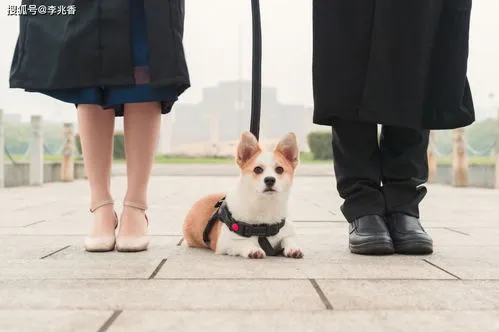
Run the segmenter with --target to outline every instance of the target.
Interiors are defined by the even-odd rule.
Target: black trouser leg
[[[426,194],[426,188],[421,186],[428,178],[427,151],[429,131],[418,130],[388,126],[383,126],[379,144],[377,138],[377,124],[336,119],[333,123],[333,142],[334,164],[337,181],[337,188],[340,196],[345,200],[341,209],[349,223],[349,244],[351,252],[359,254],[389,254],[395,252],[406,254],[425,254],[433,252],[432,241],[419,222],[419,204]]]
[[[333,137],[332,142],[334,161],[334,167],[339,195],[345,200],[341,208],[342,212],[347,220],[350,222],[360,217],[370,215],[385,215],[385,203],[383,194],[380,187],[381,181],[381,156],[378,144],[377,133],[377,125],[374,123],[370,123],[339,119],[335,119],[332,125],[333,129]]]
[[[422,186],[428,179],[427,149],[429,138],[429,131],[389,126],[383,126],[380,144],[382,172],[382,191],[384,195],[386,204],[386,219],[396,254],[429,254],[433,252],[433,242],[430,236],[426,233],[419,220],[419,204],[427,193],[426,188]]]
[[[428,180],[427,148],[429,139],[429,131],[389,126],[383,126],[380,140],[382,184],[382,190],[385,200],[387,214],[398,213],[403,213],[414,217],[419,218],[419,204],[426,194],[426,187],[420,186]]]

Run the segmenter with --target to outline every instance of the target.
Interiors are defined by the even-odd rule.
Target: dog
[[[273,151],[264,151],[254,135],[249,132],[243,132],[236,148],[236,163],[240,170],[240,176],[234,188],[226,193],[212,194],[202,198],[194,204],[187,214],[183,226],[184,240],[188,247],[208,248],[221,255],[239,256],[247,258],[261,259],[270,256],[282,255],[292,258],[302,258],[303,254],[296,240],[296,233],[293,223],[287,219],[288,201],[296,170],[299,163],[299,150],[295,133],[288,133],[278,142]]]

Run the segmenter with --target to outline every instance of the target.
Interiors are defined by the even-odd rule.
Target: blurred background
[[[250,1],[216,0],[186,0],[185,47],[192,85],[181,97],[170,115],[163,117],[162,132],[158,147],[158,161],[197,157],[206,159],[231,155],[241,131],[249,129],[251,90],[251,16]],[[311,132],[329,130],[312,124],[313,108],[311,70],[312,44],[312,1],[266,0],[261,4],[263,37],[263,80],[261,136],[263,142],[271,144],[287,131],[295,131],[306,160],[328,159],[329,152],[310,153],[310,141],[321,141],[321,137],[308,137]],[[60,102],[45,96],[7,88],[12,54],[18,35],[18,16],[7,16],[7,7],[13,3],[4,3],[5,14],[0,16],[2,48],[0,60],[0,108],[4,110],[4,120],[7,160],[25,161],[28,156],[31,129],[29,123],[31,115],[41,115],[44,135],[44,147],[47,159],[58,159],[63,143],[63,122],[73,122],[77,133],[76,113],[73,105]],[[499,19],[499,0],[480,0],[473,3],[470,50],[469,73],[476,108],[477,122],[466,130],[467,151],[473,163],[492,163],[499,105]],[[449,160],[452,150],[452,132],[439,130],[434,138],[437,156],[444,163]],[[118,135],[122,128],[122,119],[118,119],[116,127]],[[119,150],[115,158],[121,159]]]

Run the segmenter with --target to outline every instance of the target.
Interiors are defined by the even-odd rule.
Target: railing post
[[[64,132],[63,130],[64,138],[64,143],[62,151],[61,174],[61,181],[74,181],[74,138],[73,123],[64,123]]]
[[[495,186],[493,186],[497,189],[499,189],[499,108],[497,111],[497,122],[496,135],[495,150],[496,154],[495,168]]]
[[[30,147],[30,163],[29,167],[30,173],[30,185],[35,186],[41,186],[43,183],[44,157],[43,145],[42,122],[41,116],[32,116],[31,121],[32,131]]]
[[[452,166],[453,172],[452,185],[456,187],[468,187],[468,159],[466,151],[465,138],[464,140],[465,132],[465,128],[459,128],[453,130],[453,145]]]
[[[428,181],[429,183],[433,183],[436,181],[437,169],[436,143],[436,138],[435,131],[430,131],[429,141],[428,148],[427,153],[428,151],[428,170],[429,172],[428,177]]]
[[[0,188],[4,188],[5,184],[5,167],[4,154],[5,145],[4,124],[4,113],[3,109],[0,109]]]

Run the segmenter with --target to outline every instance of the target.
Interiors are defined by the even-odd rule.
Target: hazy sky
[[[241,75],[243,79],[251,79],[251,15],[250,0],[186,0],[185,47],[188,64],[191,77],[192,87],[181,97],[180,102],[188,103],[200,101],[202,87],[215,85],[221,80],[236,80]],[[261,4],[263,37],[263,85],[277,86],[279,102],[312,105],[311,66],[312,42],[312,19],[311,0],[262,0]],[[499,0],[475,0],[473,4],[471,36],[471,50],[469,68],[469,76],[477,108],[484,111],[478,117],[495,114],[492,104],[499,105],[499,21],[496,17],[499,12]],[[0,9],[0,22],[2,50],[0,56],[0,106],[8,113],[20,113],[27,117],[34,114],[40,114],[52,120],[72,121],[76,119],[74,107],[38,94],[30,94],[20,90],[8,89],[8,78],[13,50],[18,34],[18,17],[7,16],[7,7],[21,1],[4,1],[3,9]],[[488,96],[493,91],[497,96],[494,102]],[[239,69],[239,57],[243,65]]]

